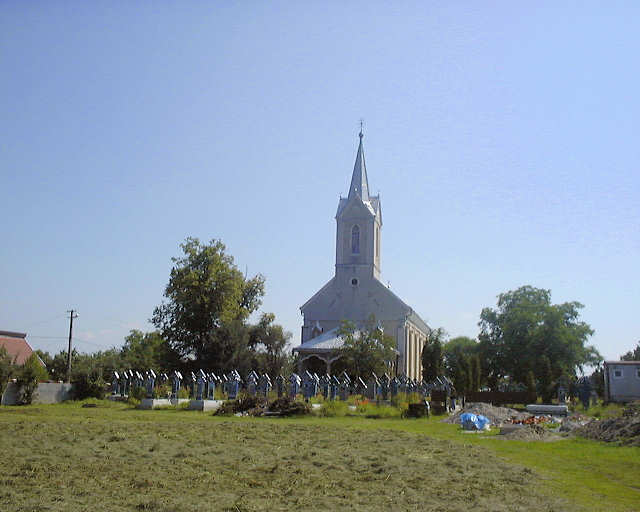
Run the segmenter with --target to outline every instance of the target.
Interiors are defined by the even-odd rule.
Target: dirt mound
[[[311,408],[310,404],[303,402],[291,400],[289,397],[282,397],[268,404],[267,412],[273,414],[277,414],[281,416],[306,415],[311,413]]]
[[[609,442],[613,442],[631,446],[640,446],[640,402],[635,402],[624,408],[622,416],[603,420],[594,420],[587,424],[575,430],[575,434],[591,439]]]
[[[247,412],[256,409],[263,408],[266,404],[265,400],[257,397],[249,396],[242,396],[235,400],[229,400],[225,402],[215,411],[214,415],[227,415]]]
[[[267,415],[276,416],[286,416],[310,414],[311,410],[309,404],[292,400],[287,397],[282,397],[269,403],[264,398],[250,397],[242,397],[236,400],[226,402],[215,411],[214,415],[236,415],[259,416]]]
[[[527,424],[500,437],[510,440],[537,441],[546,441],[559,439],[560,437],[541,425],[535,424]]]
[[[467,403],[463,409],[451,415],[443,420],[442,421],[446,423],[460,424],[460,418],[461,414],[466,413],[480,414],[486,417],[490,420],[492,425],[497,426],[509,421],[513,418],[519,419],[523,419],[529,416],[527,413],[522,413],[510,408],[493,406],[492,404],[478,402],[476,403]]]

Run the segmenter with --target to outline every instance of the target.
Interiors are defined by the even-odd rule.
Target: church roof
[[[321,352],[328,352],[336,350],[342,347],[344,343],[343,338],[338,334],[339,328],[337,327],[329,331],[325,332],[295,348],[294,350],[300,353],[304,353],[308,352],[312,353]]]
[[[408,305],[393,292],[389,287],[384,285],[381,281],[376,278],[373,278],[374,282],[376,282],[379,286],[382,289],[393,297],[406,308],[407,312],[407,319],[417,326],[421,330],[426,334],[427,334],[432,330],[423,319]]]
[[[380,200],[379,196],[373,196],[369,194],[369,190],[362,139],[363,135],[361,131],[359,135],[360,139],[348,196],[340,199],[336,216],[339,216],[346,206],[353,200],[359,200],[370,213],[375,216],[380,214]]]
[[[359,135],[360,139],[350,187],[348,197],[348,199],[351,199],[357,195],[365,202],[369,201],[369,191],[363,146],[363,134],[361,131]]]

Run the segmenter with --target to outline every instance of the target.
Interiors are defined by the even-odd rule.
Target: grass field
[[[528,443],[460,433],[457,427],[430,420],[342,418],[227,418],[180,410],[136,411],[124,405],[101,402],[97,408],[82,408],[78,402],[51,406],[0,407],[0,511],[146,510],[159,512],[205,510],[463,510],[637,510],[639,501],[640,449],[610,446],[587,440]]]

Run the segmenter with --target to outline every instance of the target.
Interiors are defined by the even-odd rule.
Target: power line
[[[34,322],[25,327],[25,329],[28,329],[34,326],[53,321],[54,320],[55,320],[67,315],[62,314],[64,315],[57,315],[54,317],[47,319]]]

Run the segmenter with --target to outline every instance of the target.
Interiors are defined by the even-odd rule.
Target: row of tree
[[[257,275],[249,278],[238,269],[222,242],[214,240],[205,245],[195,238],[187,238],[181,246],[183,255],[172,259],[173,264],[164,294],[165,300],[154,310],[151,320],[157,331],[145,333],[135,330],[126,337],[123,347],[90,354],[72,353],[73,380],[87,393],[93,393],[109,379],[113,370],[127,368],[189,371],[204,368],[222,373],[235,369],[245,374],[251,369],[275,375],[293,370],[295,363],[288,346],[291,335],[276,323],[274,314],[264,312],[255,324],[248,321],[261,305],[265,287],[264,277]],[[603,359],[594,347],[586,343],[593,330],[578,317],[582,304],[575,302],[551,304],[551,291],[528,286],[499,295],[496,308],[484,308],[480,316],[478,340],[465,337],[448,338],[444,329],[432,329],[422,353],[423,376],[428,380],[443,375],[449,376],[459,391],[473,391],[485,386],[494,389],[506,383],[523,385],[545,391],[564,378],[569,379],[586,365],[597,367]],[[388,371],[395,358],[395,342],[375,326],[375,319],[371,318],[368,326],[357,329],[355,325],[345,322],[340,333],[345,341],[339,361],[334,364],[334,369],[362,376]],[[66,351],[53,356],[41,352],[40,356],[47,365],[51,378],[58,380],[66,379]],[[640,359],[640,342],[638,348],[622,357]]]
[[[255,370],[275,375],[288,370],[293,361],[287,346],[292,335],[275,322],[275,314],[263,313],[255,324],[249,321],[250,317],[260,306],[264,295],[265,279],[260,275],[249,278],[238,269],[222,242],[214,240],[205,245],[195,238],[187,238],[181,246],[183,255],[172,259],[173,265],[164,294],[165,299],[153,312],[151,321],[157,329],[153,332],[131,331],[120,350],[115,348],[90,354],[72,352],[72,381],[78,397],[98,396],[110,380],[114,370],[129,368],[142,370],[150,368],[163,371],[179,370],[184,373],[202,368],[224,374],[235,368],[243,374]],[[67,377],[66,350],[53,356],[45,352],[38,352],[48,368],[51,379],[63,380]]]
[[[536,391],[548,398],[558,382],[570,382],[586,366],[598,368],[603,358],[594,347],[586,344],[593,331],[591,327],[579,319],[579,311],[583,306],[577,302],[551,304],[551,291],[527,286],[516,289],[499,295],[496,308],[486,308],[482,310],[479,323],[480,333],[477,340],[466,337],[458,337],[448,340],[444,329],[433,329],[422,352],[423,375],[428,379],[441,375],[447,375],[452,379],[457,390],[462,392],[475,391],[485,386],[494,390],[506,385],[520,385]]]

